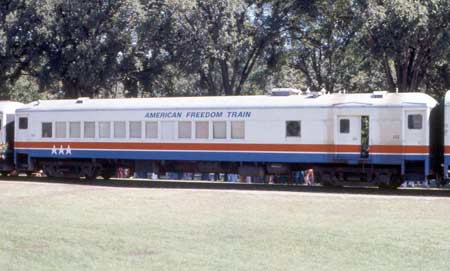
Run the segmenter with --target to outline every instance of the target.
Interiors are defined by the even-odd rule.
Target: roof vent
[[[389,92],[385,91],[374,91],[371,96],[371,98],[384,98],[382,97],[388,93]]]
[[[89,97],[79,97],[76,101],[77,104],[81,104],[85,102],[83,101],[89,100]]]
[[[311,93],[307,94],[307,98],[316,98],[324,94],[321,93],[323,92],[309,92]]]
[[[297,95],[302,92],[301,91],[297,89],[291,88],[275,88],[271,90],[270,95],[273,96],[284,96]]]

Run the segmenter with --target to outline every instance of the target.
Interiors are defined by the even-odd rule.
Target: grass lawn
[[[233,270],[450,270],[450,198],[382,196],[281,192],[165,189],[98,187],[68,184],[33,183],[0,181],[0,270]]]

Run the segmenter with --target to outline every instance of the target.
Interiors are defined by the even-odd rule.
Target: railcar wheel
[[[391,177],[389,185],[390,190],[391,189],[397,189],[403,182],[403,181],[400,175],[396,174],[392,174]]]
[[[332,181],[331,180],[331,175],[329,174],[323,174],[321,177],[320,182],[322,186],[328,187],[332,187],[333,185]]]
[[[96,167],[96,166],[89,164],[85,164],[80,167],[80,176],[85,177],[86,180],[95,180],[97,176],[98,171]]]
[[[109,180],[113,175],[114,177],[114,172],[112,171],[105,171],[103,173],[102,171],[101,177],[105,180]]]
[[[402,180],[401,177],[396,174],[380,173],[382,174],[377,175],[376,179],[376,183],[377,183],[379,188],[382,189],[396,189],[402,184]]]
[[[116,175],[116,168],[112,165],[106,165],[108,166],[103,166],[101,170],[101,174],[100,175],[103,179],[108,180],[115,175]]]
[[[336,176],[336,174],[328,173],[323,173],[320,178],[320,182],[322,186],[327,187],[338,187],[338,179]]]
[[[59,174],[58,168],[55,164],[51,163],[45,163],[44,165],[43,163],[42,169],[44,173],[47,177],[55,178],[60,177],[62,177],[61,174]]]

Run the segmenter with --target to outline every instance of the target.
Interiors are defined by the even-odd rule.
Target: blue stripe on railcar
[[[126,150],[122,151],[116,150],[71,150],[71,155],[61,154],[51,154],[51,150],[45,149],[16,149],[16,153],[27,153],[30,157],[43,158],[48,158],[69,159],[76,158],[119,159],[142,160],[181,160],[204,161],[225,161],[256,162],[277,162],[300,163],[346,163],[353,164],[363,160],[368,164],[401,165],[404,160],[428,160],[429,154],[419,155],[400,155],[370,154],[369,159],[361,159],[359,154],[339,154],[338,160],[335,153],[274,153],[252,152],[217,152],[187,151],[183,152],[175,151],[134,151]]]

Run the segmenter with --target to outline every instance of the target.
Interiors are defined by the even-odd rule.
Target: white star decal
[[[70,145],[68,145],[66,151],[66,155],[71,155],[72,154],[71,151]]]
[[[62,145],[61,145],[58,152],[58,155],[64,155],[64,149]]]
[[[51,155],[57,155],[57,150],[55,145],[54,144],[51,152]]]

